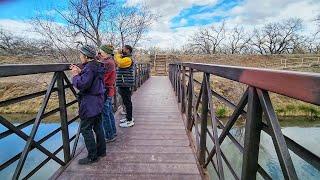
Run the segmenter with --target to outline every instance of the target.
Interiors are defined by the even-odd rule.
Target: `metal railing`
[[[4,162],[0,164],[0,171],[4,170],[18,161],[12,179],[20,179],[21,173],[26,163],[26,159],[28,155],[32,150],[37,149],[47,156],[43,161],[30,171],[22,179],[27,179],[33,176],[37,172],[46,164],[51,160],[53,160],[63,167],[74,157],[79,139],[80,130],[79,126],[76,134],[69,138],[69,125],[79,119],[78,115],[68,120],[67,112],[67,108],[78,103],[77,98],[77,91],[74,89],[65,72],[69,70],[70,64],[47,64],[45,65],[0,65],[0,78],[6,77],[26,75],[45,73],[53,73],[52,79],[46,91],[41,91],[5,100],[0,101],[0,107],[4,107],[24,101],[43,96],[44,95],[41,106],[35,118],[33,118],[16,126],[11,122],[2,116],[0,114],[0,124],[8,129],[0,133],[0,141],[13,134],[23,139],[26,143],[22,151],[11,157]],[[56,113],[60,113],[60,120],[61,126],[50,132],[39,140],[35,140],[38,129],[43,119],[55,114]],[[136,89],[148,79],[150,74],[150,65],[138,63],[136,67],[136,86],[133,88]],[[52,152],[47,148],[42,145],[42,144],[61,131],[62,137],[62,145]],[[53,92],[58,92],[59,107],[46,112],[47,105],[51,95]],[[76,99],[68,103],[66,101],[66,94],[65,90],[69,88]],[[31,133],[28,135],[22,130],[32,125]],[[60,159],[57,155],[61,151],[63,151],[64,159]],[[119,105],[115,98],[114,105],[116,110]],[[74,140],[72,151],[70,148],[70,144]]]
[[[283,134],[276,114],[270,99],[269,92],[279,94],[306,102],[320,106],[320,75],[315,73],[303,73],[284,71],[277,71],[264,69],[214,65],[195,63],[178,63],[169,65],[169,77],[177,96],[181,107],[181,112],[186,116],[186,127],[193,146],[196,151],[199,164],[204,170],[210,163],[220,180],[225,178],[224,162],[228,168],[234,179],[256,179],[257,172],[265,179],[271,179],[271,176],[258,163],[260,138],[261,130],[271,136],[281,168],[283,175],[285,179],[298,179],[289,151],[290,150],[316,169],[320,171],[320,158],[315,154]],[[232,102],[222,95],[214,91],[210,84],[211,75],[220,77],[244,84],[248,87],[237,104]],[[222,151],[221,146],[227,136],[243,156],[241,175],[237,173],[228,160],[228,155]],[[213,97],[234,110],[225,125],[215,114],[215,107],[213,103]],[[240,116],[246,119],[244,141],[243,145],[229,132]],[[202,81],[199,81],[194,78],[194,73],[202,73]],[[195,83],[201,86],[198,95],[195,90]],[[215,145],[210,149],[207,142],[207,138]],[[211,122],[211,127],[208,127],[208,118]],[[218,129],[222,130],[219,136]]]

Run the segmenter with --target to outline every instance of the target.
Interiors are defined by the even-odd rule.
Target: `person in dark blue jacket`
[[[104,90],[103,78],[105,70],[103,64],[95,60],[96,52],[94,48],[88,45],[84,45],[80,50],[81,53],[80,56],[83,68],[82,69],[75,65],[71,65],[70,68],[73,76],[72,80],[73,84],[79,91],[78,97],[80,106],[79,109],[79,115],[81,120],[80,125],[80,130],[84,139],[86,147],[88,151],[88,156],[85,158],[79,160],[78,164],[90,164],[97,161],[98,157],[102,157],[106,155],[106,145],[103,127],[102,125],[101,114],[104,102]],[[96,137],[96,141],[93,132],[94,130]]]

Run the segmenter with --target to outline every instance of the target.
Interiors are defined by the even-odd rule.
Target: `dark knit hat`
[[[113,54],[114,49],[112,45],[102,45],[100,48],[101,50],[108,54]]]
[[[80,52],[90,58],[94,58],[96,55],[96,51],[94,47],[89,45],[85,45],[81,47]]]

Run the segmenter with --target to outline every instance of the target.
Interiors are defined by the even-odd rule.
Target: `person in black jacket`
[[[116,85],[118,88],[120,96],[121,95],[126,111],[126,117],[127,118],[119,120],[121,124],[119,126],[124,128],[131,127],[134,125],[134,119],[132,116],[132,100],[131,102],[132,88],[135,84],[134,71],[135,66],[132,57],[132,47],[128,45],[125,45],[123,49],[121,55],[118,51],[115,55],[115,59],[118,69],[117,67],[117,72]]]

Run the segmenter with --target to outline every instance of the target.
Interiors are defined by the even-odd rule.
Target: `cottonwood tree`
[[[42,40],[40,39],[30,38],[23,36],[18,36],[10,32],[4,30],[0,28],[0,51],[5,54],[10,55],[19,55],[17,54],[24,55],[28,55],[26,56],[33,55],[31,56],[40,55],[48,55],[51,53],[48,53],[54,49],[49,45],[48,46],[48,41]]]
[[[108,35],[107,38],[114,44],[119,45],[123,47],[125,44],[129,44],[134,48],[142,38],[143,34],[148,30],[150,26],[158,17],[157,15],[150,11],[147,6],[142,5],[135,7],[128,7],[121,4],[117,4],[111,9],[110,15],[107,19],[109,27]]]
[[[4,52],[10,54],[15,54],[15,49],[19,42],[19,41],[13,34],[6,31],[2,29],[0,29],[0,49]]]
[[[58,9],[60,8],[55,8],[55,11],[59,13],[64,20],[66,21],[69,28],[73,34],[73,36],[78,37],[80,34],[87,41],[89,40],[95,44],[95,45],[100,46],[102,41],[102,32],[105,30],[106,26],[104,22],[105,16],[106,11],[107,13],[107,9],[112,3],[107,0],[69,0],[68,11]]]
[[[190,37],[189,42],[190,46],[196,50],[206,54],[214,54],[218,53],[221,43],[225,38],[225,25],[224,21],[221,25],[208,27],[209,28],[201,28],[197,31]]]
[[[31,23],[33,26],[33,30],[41,35],[46,40],[46,46],[51,46],[51,50],[47,52],[57,60],[62,59],[63,62],[69,62],[73,57],[71,52],[73,52],[75,48],[76,37],[73,32],[64,25],[56,23],[56,21],[53,17],[39,14],[40,15],[38,15],[32,19]]]
[[[117,1],[107,0],[68,0],[68,9],[53,7],[54,15],[42,13],[37,15],[32,21],[35,31],[39,33],[54,46],[64,60],[68,61],[70,51],[72,51],[80,45],[85,43],[88,44],[93,44],[96,46],[100,46],[102,42],[118,46],[126,44],[130,44],[134,47],[140,40],[156,17],[154,14],[152,14],[146,6],[134,7],[127,7]]]
[[[239,27],[237,26],[232,29],[233,30],[229,33],[228,38],[227,45],[230,53],[233,54],[237,54],[242,53],[245,48],[247,48],[248,44],[250,41],[251,40],[249,36],[245,32],[243,27]]]
[[[293,50],[295,43],[299,38],[298,32],[302,29],[302,20],[300,19],[292,18],[294,19],[289,19],[282,22],[270,23],[266,25],[261,29],[254,29],[253,34],[250,42],[252,46],[256,49],[258,53],[263,54],[276,54],[291,53]]]

